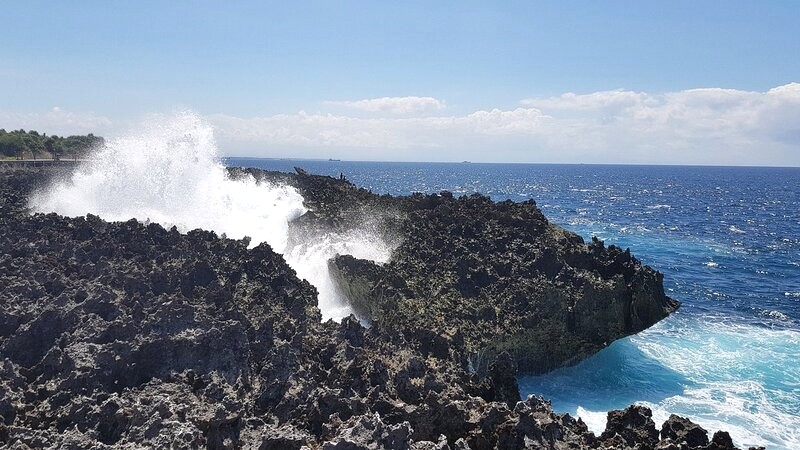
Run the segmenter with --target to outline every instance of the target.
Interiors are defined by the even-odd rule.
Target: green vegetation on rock
[[[64,137],[42,133],[33,130],[27,131],[23,129],[8,131],[0,128],[0,158],[12,158],[23,159],[27,158],[38,159],[50,158],[54,159],[69,158],[75,159],[84,157],[90,150],[103,146],[105,142],[104,138],[92,134],[84,135],[75,135]]]

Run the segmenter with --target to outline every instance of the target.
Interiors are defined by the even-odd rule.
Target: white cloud
[[[560,95],[562,96],[540,99],[523,99],[520,104],[549,110],[570,111],[592,111],[605,109],[618,111],[628,107],[644,103],[648,101],[648,95],[644,93],[620,90],[614,90],[612,91],[603,91],[587,94],[576,94],[571,92]]]
[[[569,93],[555,97],[523,100],[521,107],[484,109],[468,113],[443,115],[441,110],[416,109],[407,106],[403,115],[390,115],[366,112],[314,113],[303,112],[256,117],[216,114],[205,117],[215,128],[222,152],[229,155],[284,157],[312,157],[375,160],[448,160],[546,162],[792,165],[800,166],[800,83],[791,83],[761,92],[714,88],[694,89],[658,94],[620,90],[580,94]],[[119,123],[99,115],[70,112],[56,108],[41,114],[0,113],[0,127],[36,129],[52,134],[97,133],[111,132]]]
[[[228,153],[268,154],[274,156],[292,149],[295,156],[324,157],[333,153],[345,158],[380,159],[575,162],[595,162],[800,165],[800,84],[792,83],[762,92],[712,88],[657,94],[619,90],[580,94],[568,93],[557,97],[523,100],[520,108],[481,110],[463,115],[444,116],[419,114],[409,117],[357,117],[342,114],[302,113],[249,118],[220,115],[210,116]]]
[[[781,123],[781,117],[796,117],[800,103],[800,83],[792,83],[764,92],[758,92],[715,88],[693,89],[657,95],[623,90],[580,94],[568,93],[557,97],[523,100],[520,104],[540,108],[551,113],[564,120],[579,117],[584,127],[591,128],[593,123],[607,124],[609,118],[618,124],[624,134],[654,132],[672,133],[676,136],[691,136],[699,139],[720,135],[759,133],[767,130],[777,123]]]
[[[524,100],[522,104],[539,107],[553,114],[559,122],[573,126],[597,145],[589,145],[587,149],[613,152],[615,148],[622,148],[628,161],[645,162],[743,164],[785,164],[800,165],[800,83],[792,83],[762,92],[714,88],[694,89],[662,94],[652,94],[627,91],[608,91],[582,95],[568,94],[553,98]],[[647,151],[659,151],[655,156]]]
[[[284,114],[265,117],[243,118],[220,114],[208,116],[208,120],[214,125],[222,141],[279,146],[361,148],[378,149],[401,149],[443,147],[450,142],[468,137],[530,135],[538,132],[547,119],[539,110],[531,108],[520,108],[510,111],[496,109],[489,111],[479,111],[463,116],[438,116],[403,118],[363,118],[319,113],[311,114],[304,112],[288,115]]]
[[[444,109],[446,105],[443,101],[430,97],[407,96],[405,97],[386,97],[348,101],[330,101],[324,102],[325,105],[345,108],[348,109],[373,113],[379,112],[403,115],[429,111],[435,111]]]
[[[111,129],[113,123],[109,118],[91,113],[85,113],[68,111],[56,106],[45,112],[20,113],[16,112],[0,111],[0,127],[9,130],[22,128],[27,130],[32,129],[52,135],[65,135],[94,133],[99,135]]]

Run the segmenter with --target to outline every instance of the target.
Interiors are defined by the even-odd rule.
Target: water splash
[[[54,212],[68,216],[82,216],[90,212],[110,221],[123,221],[131,218],[159,223],[167,227],[176,226],[182,233],[198,227],[238,239],[249,235],[252,247],[265,241],[276,251],[282,253],[301,278],[305,278],[318,289],[320,307],[324,319],[339,319],[351,313],[347,302],[334,286],[327,269],[327,260],[338,252],[383,262],[387,261],[392,249],[374,234],[352,232],[348,235],[309,236],[307,240],[288,244],[289,223],[306,212],[301,195],[292,187],[258,182],[251,177],[232,180],[219,160],[212,128],[191,112],[183,112],[170,117],[153,119],[140,125],[135,133],[111,140],[76,170],[69,179],[58,182],[31,197],[30,205],[36,212]]]
[[[348,315],[353,312],[349,304],[330,275],[328,267],[328,260],[338,254],[348,254],[357,258],[370,260],[380,263],[388,261],[393,247],[383,239],[377,238],[378,234],[370,231],[359,230],[342,234],[330,233],[310,239],[306,238],[303,242],[291,246],[284,254],[285,259],[296,271],[299,277],[304,278],[312,282],[319,292],[319,307],[323,314],[323,318],[330,318],[339,319]]]

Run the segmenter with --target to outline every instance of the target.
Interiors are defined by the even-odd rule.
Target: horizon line
[[[697,167],[720,168],[764,168],[787,169],[800,169],[800,166],[760,165],[713,164],[715,163],[703,164],[669,163],[637,163],[633,162],[625,163],[616,163],[612,162],[606,163],[589,162],[585,163],[575,162],[502,162],[493,161],[491,162],[483,161],[425,161],[403,160],[355,160],[316,158],[282,157],[262,157],[240,156],[220,156],[219,159],[241,159],[283,161],[339,162],[362,163],[376,163],[399,164],[405,163],[418,164],[492,164],[537,165],[571,165],[578,166],[582,165],[601,166],[629,166],[652,167]]]

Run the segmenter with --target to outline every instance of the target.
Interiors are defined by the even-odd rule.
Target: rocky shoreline
[[[187,233],[135,221],[108,223],[95,216],[68,218],[52,214],[29,214],[27,196],[56,173],[56,169],[0,169],[0,444],[13,448],[57,448],[440,449],[546,448],[735,449],[726,432],[708,433],[688,420],[673,416],[658,430],[648,409],[640,406],[609,412],[606,432],[595,437],[581,420],[553,412],[548,401],[534,396],[520,401],[516,372],[540,373],[578,361],[618,339],[646,328],[674,311],[679,304],[664,294],[661,274],[639,262],[626,250],[583,239],[548,222],[534,203],[493,202],[484,196],[454,197],[448,193],[397,197],[375,195],[342,179],[231,168],[231,177],[253,176],[262,181],[295,185],[310,211],[291,224],[291,239],[319,232],[348,232],[367,222],[386,239],[398,242],[389,262],[383,265],[341,254],[328,263],[358,314],[372,323],[367,329],[354,317],[322,323],[315,288],[301,278],[265,243],[249,249],[247,240],[230,240],[200,229]]]
[[[481,194],[456,198],[448,192],[432,195],[415,194],[407,197],[376,196],[345,181],[310,175],[301,170],[291,175],[272,172],[232,169],[234,177],[244,172],[266,182],[290,184],[299,190],[311,210],[292,229],[304,235],[335,231],[345,233],[368,222],[387,240],[399,242],[385,266],[343,254],[330,260],[329,269],[360,317],[367,318],[383,333],[401,333],[425,355],[463,360],[482,376],[500,353],[507,352],[522,373],[537,374],[580,361],[620,338],[644,330],[677,309],[680,303],[664,295],[662,274],[642,264],[629,252],[595,239],[587,244],[580,236],[549,223],[534,201],[496,203]]]

